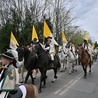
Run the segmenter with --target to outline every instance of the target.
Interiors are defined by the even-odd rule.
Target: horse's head
[[[41,46],[41,44],[39,42],[37,43],[33,45],[32,44],[32,49],[35,53],[39,54],[43,52],[44,51],[45,52],[44,48],[43,50],[43,46]]]
[[[60,45],[58,51],[59,53],[63,51],[63,47],[61,46]]]
[[[18,52],[18,60],[21,61],[22,61],[24,57],[24,52],[25,54],[24,49],[24,47],[19,47],[15,50]]]
[[[81,56],[85,50],[82,46],[78,46],[76,49],[76,52],[79,56],[80,58]]]

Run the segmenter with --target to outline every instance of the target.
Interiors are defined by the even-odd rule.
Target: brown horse
[[[89,71],[91,74],[91,59],[89,54],[82,46],[78,46],[77,48],[77,52],[79,56],[79,61],[80,61],[83,68],[84,74],[84,78],[86,78],[87,74],[87,68],[89,65]]]
[[[22,87],[19,87],[21,92],[19,93],[18,93],[15,91],[14,90],[10,92],[11,91],[2,91],[0,94],[0,98],[15,98],[13,97],[17,98],[15,97],[20,98],[38,98],[38,91],[36,86],[31,84],[24,84],[26,85],[22,85]],[[25,92],[24,87],[26,89],[26,93],[23,92]]]
[[[25,86],[27,91],[26,98],[38,98],[38,91],[36,86],[31,84],[27,84],[23,85]]]

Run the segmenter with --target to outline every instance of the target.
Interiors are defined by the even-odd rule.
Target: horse
[[[21,97],[18,97],[18,93],[17,96],[17,98],[34,98],[38,98],[38,91],[36,86],[31,84],[24,84],[26,85],[22,85],[19,87],[21,91],[21,95],[20,93]],[[14,96],[17,92],[17,90],[7,91],[3,90],[5,91],[1,90],[0,97],[1,98],[10,98],[14,97]]]
[[[89,54],[82,46],[78,46],[77,48],[77,52],[79,56],[79,59],[81,63],[84,73],[84,78],[88,77],[87,76],[87,68],[89,65],[89,71],[91,74],[91,66],[92,64],[91,59]]]
[[[44,86],[45,88],[46,82],[47,74],[46,76],[47,70],[53,69],[54,71],[54,80],[53,78],[52,82],[56,82],[55,81],[57,78],[57,71],[60,66],[59,57],[58,58],[57,53],[54,57],[53,65],[55,66],[51,66],[51,62],[49,53],[46,53],[48,52],[44,50],[40,44],[41,43],[38,43],[33,46],[33,47],[38,57],[38,62],[37,60],[38,64],[36,64],[40,67],[38,67],[41,74],[40,83],[39,90],[39,94],[42,90],[42,88]],[[43,86],[42,86],[42,82],[43,84]]]
[[[18,47],[17,49],[19,60],[20,62],[24,57],[24,67],[26,68],[27,72],[27,73],[24,83],[27,83],[27,81],[30,75],[32,82],[33,85],[34,83],[34,79],[32,73],[32,69],[37,69],[37,65],[36,67],[37,63],[36,65],[37,61],[36,63],[37,59],[37,56],[34,51],[30,51],[27,47],[23,46],[24,47]]]
[[[68,68],[69,75],[70,74],[75,71],[77,71],[77,60],[78,58],[76,54],[74,54],[76,53],[71,50],[70,49],[66,44],[66,51],[67,57],[66,55],[67,59],[66,57],[67,60]]]
[[[96,61],[98,53],[97,49],[93,49],[92,53],[92,57],[93,61]]]
[[[66,50],[62,48],[64,47],[60,46],[59,47],[58,54],[60,61],[61,67],[60,68],[60,72],[66,71],[64,70],[67,69],[67,65],[66,54],[64,50]]]

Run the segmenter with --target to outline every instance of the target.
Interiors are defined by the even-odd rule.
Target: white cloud
[[[75,24],[80,25],[81,25],[81,27],[89,32],[91,37],[93,40],[97,40],[98,43],[98,0],[84,0],[86,1],[82,0],[74,0],[74,3],[77,4],[77,7],[75,8],[73,14],[74,12],[74,15],[78,17],[77,19],[77,23]]]

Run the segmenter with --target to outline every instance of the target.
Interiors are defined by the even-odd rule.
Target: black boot
[[[51,60],[50,67],[50,68],[54,68],[53,60]]]

